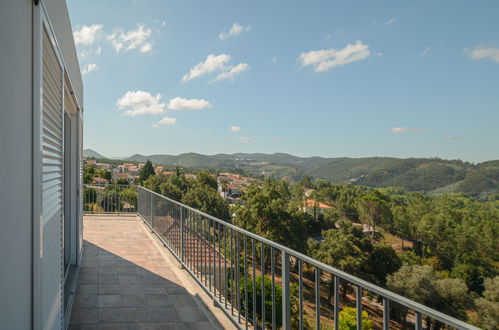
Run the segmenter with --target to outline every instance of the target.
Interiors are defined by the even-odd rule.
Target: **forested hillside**
[[[146,156],[138,154],[122,160],[127,161],[144,162],[149,159],[154,164],[159,165],[178,166],[188,168],[213,168],[226,169],[235,168],[242,169],[251,174],[277,178],[293,182],[309,175],[312,179],[320,179],[335,183],[343,183],[376,187],[400,187],[410,191],[418,191],[436,194],[460,192],[473,195],[499,193],[499,160],[475,164],[458,160],[447,160],[436,158],[410,158],[406,159],[386,157],[347,158],[299,157],[283,153],[268,154],[258,153],[249,154],[245,153],[208,155],[193,153],[186,153],[175,156],[171,155],[154,155]]]

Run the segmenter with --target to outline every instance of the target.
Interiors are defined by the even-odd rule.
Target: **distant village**
[[[87,183],[100,186],[106,186],[113,183],[130,184],[134,184],[139,182],[139,177],[141,169],[145,166],[145,163],[128,163],[116,164],[102,163],[92,159],[88,159],[84,161],[86,166],[91,166],[96,169],[110,173],[110,180],[98,175],[89,178]],[[238,205],[243,204],[241,197],[241,193],[244,187],[256,182],[256,179],[229,172],[223,172],[218,174],[217,178],[218,184],[218,191],[221,197],[230,205]],[[304,192],[303,211],[313,215],[323,214],[326,210],[331,208],[331,206],[314,200],[312,196],[314,189],[305,188]],[[172,170],[165,170],[165,166],[153,165],[156,175],[174,175],[176,172]],[[197,174],[188,173],[184,173],[186,178],[195,179]]]

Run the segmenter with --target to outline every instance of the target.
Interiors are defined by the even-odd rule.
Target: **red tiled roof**
[[[307,207],[311,207],[326,208],[330,208],[332,207],[326,204],[322,203],[321,203],[311,199],[309,199],[304,201],[304,206]]]

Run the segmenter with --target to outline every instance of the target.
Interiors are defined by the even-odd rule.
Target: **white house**
[[[79,268],[82,242],[81,173],[83,118],[83,85],[65,0],[2,0],[0,4],[0,181],[0,312],[0,329],[66,329]]]

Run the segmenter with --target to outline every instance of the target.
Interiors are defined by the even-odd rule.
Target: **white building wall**
[[[56,191],[63,186],[58,182],[52,186],[46,181],[53,173],[42,174],[42,148],[41,132],[42,120],[39,95],[43,93],[41,81],[41,60],[35,57],[41,55],[41,49],[36,50],[40,43],[40,19],[43,5],[54,32],[56,42],[71,82],[71,88],[80,109],[83,101],[83,87],[65,0],[43,0],[36,7],[33,0],[0,1],[0,232],[0,329],[59,329],[63,327],[62,316],[62,273],[61,225],[58,207],[61,198]],[[71,159],[75,175],[78,170],[76,153]],[[78,199],[75,186],[71,191],[71,198]],[[81,230],[76,238],[81,248]],[[81,217],[75,225],[81,228]],[[55,152],[47,149],[45,155]],[[70,216],[79,217],[76,211]],[[49,202],[42,207],[44,199]],[[80,117],[79,113],[72,118]]]
[[[32,167],[32,86],[31,82],[32,48],[32,0],[17,0],[15,1],[0,1],[0,198],[0,329],[31,329],[32,319],[31,299],[32,291],[31,285],[32,275]]]

